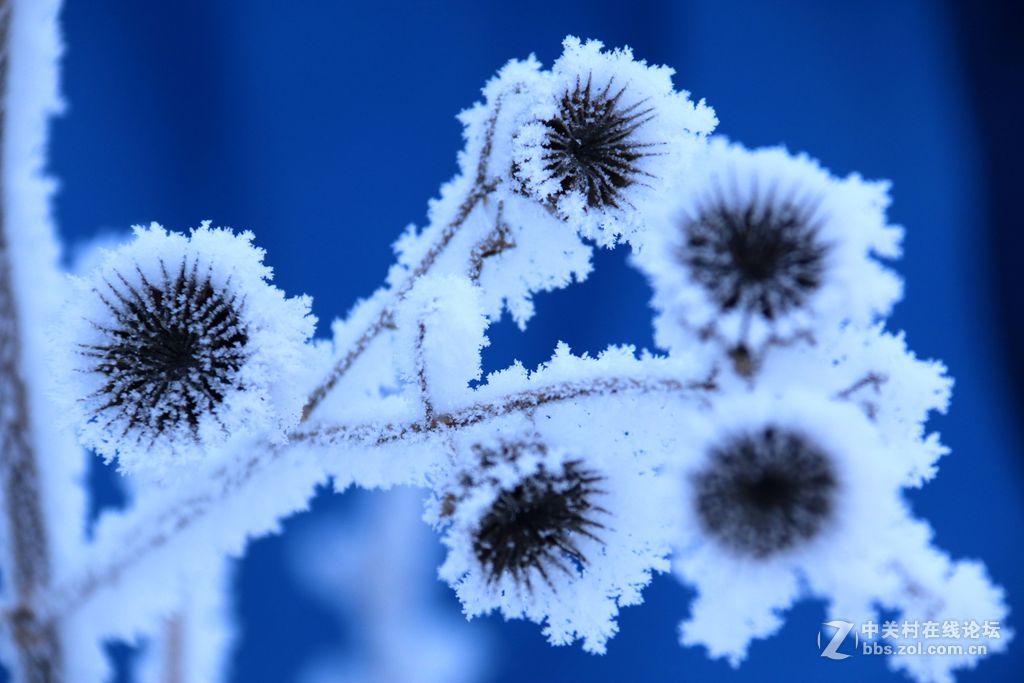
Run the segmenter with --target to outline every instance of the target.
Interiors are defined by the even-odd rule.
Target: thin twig
[[[324,445],[347,442],[354,442],[369,446],[381,446],[398,441],[410,435],[435,433],[444,430],[460,430],[516,413],[532,411],[541,406],[598,396],[610,396],[625,393],[703,393],[715,390],[716,386],[712,381],[685,382],[674,378],[650,378],[610,377],[576,382],[565,382],[511,394],[494,401],[477,403],[446,413],[439,414],[427,423],[416,421],[382,427],[378,424],[321,426],[314,430],[298,433],[292,438],[297,442],[309,441]]]
[[[887,376],[883,374],[875,372],[870,372],[850,386],[836,393],[836,398],[844,400],[850,399],[852,395],[861,389],[868,387],[872,387],[877,392],[881,391],[881,386],[888,380]]]
[[[251,456],[237,468],[221,467],[212,474],[201,490],[170,500],[157,514],[146,517],[126,532],[114,546],[117,550],[99,566],[86,566],[80,569],[78,576],[50,590],[48,594],[38,600],[41,618],[58,621],[77,610],[101,590],[118,582],[127,571],[180,536],[217,509],[218,504],[241,491],[285,453],[285,447],[266,444],[254,449]]]
[[[897,560],[893,560],[885,565],[885,569],[895,573],[903,584],[903,593],[919,601],[923,610],[923,614],[913,616],[919,616],[927,620],[935,620],[942,612],[946,605],[945,598],[929,589],[901,562]]]
[[[851,400],[856,393],[863,389],[872,388],[876,395],[880,394],[883,386],[888,379],[886,375],[875,372],[869,372],[868,374],[850,386],[836,393],[835,398],[842,400]],[[879,408],[878,403],[870,400],[865,400],[861,402],[861,407],[869,419],[874,420],[877,416]]]
[[[485,200],[496,188],[496,182],[488,179],[488,165],[493,145],[494,130],[500,110],[499,100],[489,121],[477,166],[477,170],[473,185],[452,219],[445,227],[440,236],[380,310],[376,318],[370,323],[351,348],[344,354],[321,384],[312,391],[302,413],[302,422],[306,421],[379,334],[391,326],[397,303],[401,301],[421,277],[428,273],[453,240],[458,231],[470,216],[479,203]]]
[[[41,621],[36,608],[37,596],[48,588],[51,577],[51,562],[48,537],[43,510],[39,467],[32,441],[28,392],[22,367],[22,334],[13,276],[14,262],[7,236],[6,211],[9,190],[0,183],[0,394],[4,402],[0,409],[0,483],[2,491],[10,557],[6,565],[18,606],[6,614],[19,657],[19,679],[28,683],[50,683],[61,680],[61,648],[55,623]],[[8,81],[10,66],[10,30],[13,10],[10,0],[0,0],[0,98],[0,159],[3,155],[7,131]]]
[[[511,235],[511,229],[504,218],[504,202],[499,202],[497,208],[494,229],[472,250],[468,272],[472,282],[478,282],[481,276],[486,259],[496,256],[510,249],[515,248],[516,244]]]
[[[164,633],[164,645],[161,663],[161,680],[165,683],[185,683],[184,661],[185,657],[185,616],[181,613],[177,613],[166,622]]]
[[[424,354],[424,343],[426,335],[426,324],[421,320],[418,325],[418,332],[415,351],[417,380],[421,399],[424,410],[424,419],[426,423],[432,423],[435,419],[435,411],[432,400],[427,377],[426,360]]]

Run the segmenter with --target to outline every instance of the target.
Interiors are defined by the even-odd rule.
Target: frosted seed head
[[[762,198],[757,194],[731,197],[720,191],[702,201],[694,213],[681,218],[679,227],[683,234],[682,245],[675,253],[681,265],[689,269],[694,280],[707,291],[708,296],[725,312],[737,310],[746,315],[758,315],[769,321],[796,308],[802,308],[823,283],[827,246],[820,236],[821,218],[818,209],[820,201],[813,197],[801,197],[798,190],[786,193],[773,190]]]
[[[876,259],[898,256],[901,230],[886,223],[887,184],[869,183],[856,176],[836,179],[806,155],[793,155],[782,148],[748,149],[719,138],[708,144],[705,172],[687,177],[662,215],[655,217],[633,259],[653,280],[657,344],[673,350],[693,349],[695,340],[718,357],[730,357],[737,373],[748,376],[758,372],[770,349],[807,343],[828,343],[846,324],[864,329],[886,314],[901,292],[901,281]]]
[[[111,323],[95,323],[103,338],[91,343],[78,344],[80,352],[87,360],[83,370],[101,375],[105,380],[93,397],[99,402],[91,411],[97,420],[121,425],[122,438],[131,432],[148,433],[154,438],[169,432],[188,433],[196,441],[201,417],[219,407],[228,392],[243,387],[238,373],[250,353],[248,332],[241,319],[244,303],[238,293],[213,285],[208,270],[200,271],[197,262],[182,260],[172,274],[162,261],[160,279],[152,282],[138,269],[132,282],[115,270],[113,281],[105,281],[105,288],[96,292],[108,309]]]
[[[703,145],[703,137],[717,124],[712,110],[702,102],[694,104],[685,91],[676,91],[671,81],[673,70],[635,59],[629,48],[605,50],[602,43],[567,37],[563,43],[564,51],[535,90],[535,103],[513,135],[513,189],[537,200],[581,234],[607,246],[622,238],[629,239],[642,228],[650,211],[664,200],[664,194],[676,177],[689,172]]]
[[[638,163],[644,157],[649,156],[655,143],[643,142],[635,133],[653,118],[653,108],[642,100],[626,105],[621,101],[627,87],[613,88],[614,80],[595,86],[589,73],[583,82],[578,76],[574,87],[562,94],[556,116],[543,122],[548,129],[543,147],[544,169],[560,187],[558,195],[574,191],[585,197],[587,206],[593,209],[608,207],[619,208],[623,201],[623,190],[643,180],[646,173]]]
[[[60,366],[60,400],[66,402],[69,415],[76,420],[83,444],[110,459],[117,458],[122,471],[157,479],[164,478],[173,466],[189,461],[214,462],[223,452],[219,447],[232,438],[259,434],[277,443],[298,419],[304,397],[302,383],[311,351],[305,346],[315,324],[306,298],[288,299],[268,282],[272,271],[262,263],[263,251],[253,247],[251,233],[237,234],[205,225],[187,235],[168,232],[156,225],[136,229],[132,242],[106,253],[92,274],[78,279],[56,345],[70,366]]]
[[[537,430],[535,425],[522,429],[514,428],[495,433],[484,427],[457,443],[461,462],[457,469],[445,472],[428,509],[427,518],[442,530],[442,541],[448,551],[438,574],[454,588],[468,617],[499,610],[507,619],[525,618],[544,625],[544,633],[553,644],[567,644],[582,638],[584,650],[604,653],[606,641],[617,632],[616,617],[621,607],[640,603],[641,590],[650,580],[653,571],[667,571],[671,525],[664,514],[674,493],[643,458],[630,451],[607,445],[612,439],[591,439],[579,450],[554,445],[573,442]]]
[[[705,531],[721,544],[740,554],[763,558],[791,549],[815,538],[832,517],[837,483],[835,471],[828,455],[808,438],[794,431],[768,426],[757,431],[737,435],[713,447],[708,464],[694,475],[695,501],[697,517]]]
[[[534,572],[551,585],[550,574],[556,571],[571,575],[589,561],[578,546],[577,538],[584,537],[600,541],[599,531],[604,527],[598,518],[606,512],[599,504],[601,475],[587,468],[581,460],[576,459],[550,465],[541,460],[532,474],[499,484],[490,472],[512,463],[530,452],[543,456],[547,449],[542,443],[505,442],[496,448],[478,446],[473,449],[481,467],[479,477],[498,488],[493,501],[482,510],[482,515],[472,531],[473,553],[489,583],[494,584],[507,576],[529,590]],[[472,476],[464,475],[462,485],[471,489],[476,482]]]
[[[529,569],[535,569],[545,578],[551,566],[571,574],[570,564],[586,565],[587,559],[572,540],[578,535],[594,536],[594,531],[603,527],[591,517],[596,510],[591,500],[595,492],[593,484],[602,478],[581,468],[581,461],[570,461],[564,464],[561,472],[549,472],[543,469],[510,490],[503,490],[482,520],[475,534],[474,548],[477,558],[486,569],[493,583],[509,572],[515,579],[529,583]]]

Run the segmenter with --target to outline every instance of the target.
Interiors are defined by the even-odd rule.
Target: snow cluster
[[[317,485],[428,488],[425,518],[439,532],[446,555],[439,571],[471,617],[492,612],[537,622],[553,645],[580,641],[587,652],[604,653],[621,609],[638,603],[654,572],[670,572],[698,592],[679,639],[739,665],[752,641],[778,631],[786,608],[802,597],[824,598],[833,617],[862,622],[894,611],[908,619],[1006,619],[1004,598],[979,563],[954,560],[932,546],[930,528],[909,512],[903,493],[932,479],[945,449],[926,426],[930,414],[947,409],[952,384],[940,363],[916,359],[902,336],[883,331],[884,317],[901,294],[901,280],[879,260],[898,257],[901,231],[887,222],[888,185],[856,177],[835,178],[808,157],[777,148],[754,150],[710,135],[717,122],[712,109],[672,86],[672,70],[636,60],[630,51],[570,37],[550,70],[533,58],[509,62],[483,89],[483,100],[461,114],[465,141],[456,175],[430,204],[426,224],[405,229],[383,286],[331,325],[331,340],[313,341],[308,299],[287,297],[275,288],[252,235],[202,226],[185,236],[153,225],[101,258],[91,273],[73,280],[52,362],[82,445],[116,460],[135,485],[134,507],[99,520],[93,542],[60,568],[42,604],[77,638],[152,636],[165,616],[190,605],[202,615],[217,611],[209,569],[307,504]],[[578,282],[589,275],[593,249],[626,242],[653,286],[657,351],[614,346],[596,356],[576,355],[562,343],[538,369],[520,364],[481,376],[488,326],[507,312],[523,328],[534,314],[532,295]],[[891,664],[923,683],[944,683],[977,656],[894,658]],[[218,668],[218,658],[203,650],[196,670]],[[986,640],[990,654],[1004,649],[1011,633]],[[378,624],[381,643],[401,636]]]

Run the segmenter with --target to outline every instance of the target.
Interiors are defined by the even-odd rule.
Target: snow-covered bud
[[[268,282],[272,271],[262,263],[263,251],[251,246],[252,233],[236,234],[204,225],[187,236],[168,232],[158,226],[136,229],[132,243],[108,253],[93,273],[76,281],[76,295],[68,309],[72,364],[68,374],[67,397],[73,399],[84,444],[109,458],[116,456],[123,471],[159,476],[176,462],[191,460],[233,436],[263,431],[272,439],[281,439],[284,431],[296,423],[302,398],[288,382],[301,366],[304,346],[315,325],[306,298],[288,299]]]
[[[875,317],[886,313],[902,291],[898,278],[875,261],[873,256],[898,257],[901,231],[886,224],[887,184],[865,182],[857,176],[835,179],[807,156],[791,156],[781,147],[751,151],[717,138],[710,144],[707,173],[686,183],[678,199],[678,207],[648,238],[636,261],[653,276],[656,306],[662,313],[658,323],[659,344],[674,348],[692,345],[693,335],[722,344],[735,360],[758,359],[768,345],[819,339],[836,333],[843,321],[865,326]]]
[[[554,63],[547,83],[550,93],[539,98],[531,119],[516,136],[515,177],[526,192],[551,205],[558,215],[577,226],[583,234],[608,244],[621,235],[629,235],[642,223],[644,207],[663,193],[670,180],[690,165],[700,137],[710,132],[716,123],[713,111],[702,102],[694,106],[686,92],[675,92],[671,82],[672,70],[635,60],[628,48],[603,53],[600,41],[582,42],[572,37],[565,39],[563,55]]]

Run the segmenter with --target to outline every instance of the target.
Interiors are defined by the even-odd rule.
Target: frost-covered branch
[[[326,446],[355,441],[361,444],[380,445],[401,440],[409,436],[464,429],[516,414],[524,415],[546,405],[597,397],[608,397],[626,393],[691,393],[697,395],[703,392],[715,390],[711,380],[688,382],[674,378],[653,379],[649,378],[604,377],[587,381],[558,383],[514,393],[493,401],[475,403],[450,412],[430,415],[423,421],[413,421],[399,424],[323,425],[314,430],[297,432],[294,439]]]
[[[21,346],[22,332],[15,297],[11,250],[8,242],[5,212],[0,204],[0,395],[5,398],[0,414],[0,473],[6,529],[4,575],[13,585],[18,607],[5,616],[19,652],[19,670],[25,681],[40,682],[54,680],[61,667],[60,644],[54,625],[40,622],[34,606],[38,594],[49,586],[51,575],[46,526],[43,514],[39,467],[31,437],[29,403],[21,362]],[[6,101],[9,61],[10,27],[12,10],[9,0],[0,0],[0,96]],[[5,106],[0,106],[0,149],[2,149],[6,130]],[[0,191],[6,199],[7,191],[0,178]]]
[[[466,195],[436,241],[430,247],[419,262],[408,274],[381,306],[379,312],[349,348],[340,351],[338,360],[327,377],[313,390],[303,409],[303,420],[307,419],[328,394],[346,374],[375,338],[384,331],[393,327],[394,307],[412,288],[420,278],[427,274],[450,244],[455,235],[477,206],[493,193],[497,184],[488,177],[488,167],[493,146],[494,129],[501,111],[500,102],[496,105],[489,121],[479,153],[474,180]]]
[[[430,490],[426,513],[447,553],[439,571],[471,616],[494,612],[539,623],[553,645],[580,641],[588,652],[603,653],[622,609],[639,603],[653,573],[670,571],[698,592],[679,639],[738,665],[752,641],[778,630],[782,611],[799,597],[824,598],[833,617],[867,622],[883,608],[913,619],[1006,618],[1005,600],[979,563],[956,561],[933,547],[929,526],[909,515],[903,492],[932,478],[945,449],[925,427],[930,413],[946,409],[951,385],[940,363],[920,361],[882,324],[903,286],[885,262],[899,255],[901,231],[887,221],[888,186],[853,176],[838,179],[808,157],[777,148],[755,150],[709,135],[717,123],[711,108],[672,86],[671,71],[572,37],[549,70],[532,58],[508,63],[484,88],[482,100],[459,116],[465,129],[458,173],[431,203],[425,227],[410,227],[395,244],[397,259],[381,289],[333,324],[331,344],[314,341],[310,301],[277,290],[253,235],[204,225],[186,234],[139,226],[129,243],[105,253],[90,274],[73,279],[59,338],[50,342],[62,415],[76,427],[81,443],[112,462],[133,482],[135,505],[99,520],[92,542],[55,564],[54,576],[19,598],[14,614],[30,614],[40,629],[79,635],[77,643],[165,632],[166,675],[210,678],[215,657],[192,658],[191,594],[210,605],[210,570],[307,504],[316,486],[383,488],[412,484]],[[624,243],[652,286],[656,353],[623,346],[580,357],[559,343],[551,360],[532,370],[518,363],[484,377],[481,361],[490,326],[507,312],[523,328],[533,315],[535,294],[568,286],[590,274],[592,250]],[[948,683],[954,669],[975,664],[978,656],[894,660],[922,683]],[[989,627],[984,641],[989,653],[1001,651],[1010,635]]]
[[[17,252],[11,234],[12,222],[24,216],[8,211],[17,199],[11,181],[15,173],[26,169],[7,167],[13,156],[8,139],[13,131],[25,131],[11,125],[11,75],[13,55],[12,26],[16,12],[23,8],[9,0],[0,0],[0,321],[0,474],[0,496],[3,518],[3,548],[2,569],[7,595],[3,630],[9,633],[17,652],[15,671],[21,680],[38,683],[60,680],[63,667],[61,639],[54,624],[41,620],[37,608],[39,594],[48,590],[53,575],[50,532],[45,514],[41,467],[32,422],[41,419],[34,414],[28,384],[29,374],[23,344],[33,336],[26,332],[20,307],[25,305],[15,272]]]
[[[232,593],[230,562],[223,560],[208,569],[200,579],[183,590],[176,611],[148,636],[136,663],[134,683],[189,683],[196,681],[215,683],[228,680],[230,671],[229,662],[233,634],[231,609],[229,604]]]
[[[308,491],[331,471],[340,479],[347,470],[345,460],[376,458],[374,449],[415,437],[437,437],[516,415],[524,415],[544,406],[581,399],[607,397],[625,393],[701,395],[715,387],[708,381],[688,381],[670,377],[600,377],[584,381],[545,383],[542,376],[531,389],[469,404],[451,412],[436,415],[433,419],[387,424],[377,422],[319,427],[294,433],[292,447],[252,444],[251,454],[241,462],[212,470],[181,495],[165,491],[159,505],[146,505],[137,513],[120,520],[115,532],[101,525],[97,545],[114,549],[113,553],[99,552],[95,564],[85,561],[76,574],[45,598],[47,618],[59,620],[93,599],[97,594],[116,588],[127,572],[153,564],[152,555],[163,552],[179,538],[188,536],[199,523],[219,527],[218,517],[234,515],[235,509],[225,504],[231,499],[242,501],[257,496],[257,490],[289,468],[288,460],[311,459],[312,452],[331,448],[327,470],[312,469],[306,480]],[[242,541],[249,533],[257,533],[265,520],[254,515],[251,529],[243,523],[236,534]],[[295,509],[299,509],[306,500],[300,497]],[[161,561],[164,566],[176,560],[168,558]]]
[[[499,201],[496,213],[493,231],[477,244],[472,251],[470,265],[468,270],[470,279],[474,282],[479,282],[486,260],[499,255],[507,250],[514,249],[516,245],[511,236],[512,232],[504,217],[504,203]]]

